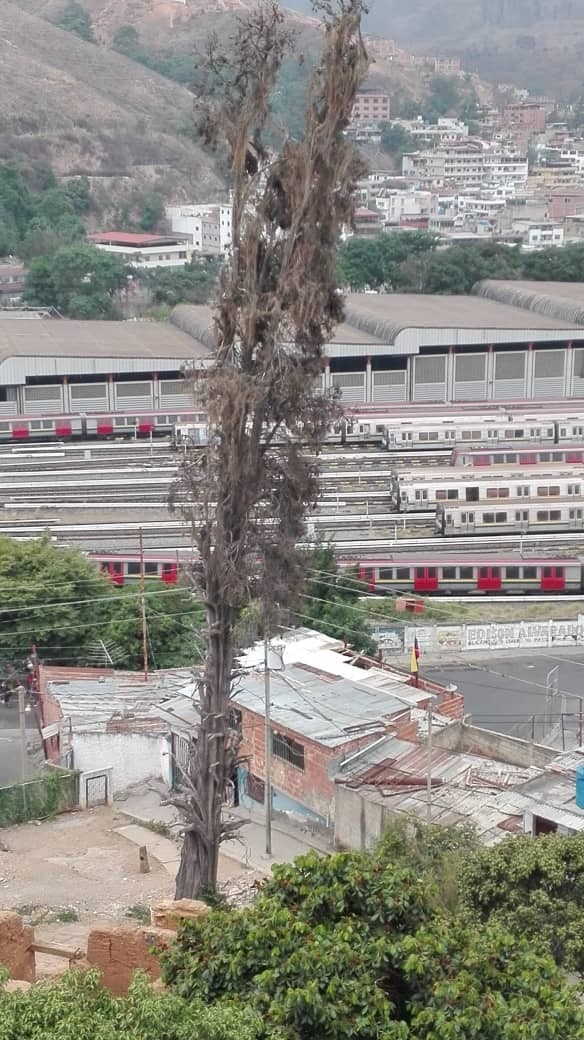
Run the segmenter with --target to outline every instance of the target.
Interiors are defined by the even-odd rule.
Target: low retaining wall
[[[46,818],[75,807],[78,803],[78,772],[54,768],[49,770],[36,779],[0,788],[0,828],[38,819]]]
[[[33,928],[24,925],[20,916],[12,911],[0,911],[0,967],[7,968],[12,979],[30,983],[35,981],[35,949],[47,953],[56,952],[71,966],[78,970],[97,968],[100,972],[103,985],[117,996],[125,996],[137,970],[145,972],[153,983],[160,979],[161,969],[156,951],[165,949],[173,942],[182,921],[199,917],[209,912],[209,907],[200,901],[186,900],[167,901],[154,905],[151,910],[152,926],[143,926],[106,922],[93,927],[88,936],[86,956],[82,951],[69,951],[46,944],[36,945]]]
[[[577,618],[568,620],[522,621],[507,623],[471,623],[458,625],[422,622],[418,625],[380,624],[373,627],[373,636],[378,643],[384,656],[390,658],[410,653],[416,638],[421,652],[439,654],[451,652],[472,652],[499,651],[513,649],[548,649],[560,647],[584,645],[584,615],[580,614]]]

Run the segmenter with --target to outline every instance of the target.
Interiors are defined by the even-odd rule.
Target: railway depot
[[[584,396],[584,307],[580,306],[581,288],[575,284],[483,282],[472,296],[435,296],[408,294],[348,295],[345,320],[327,345],[327,365],[323,383],[338,389],[345,404],[399,407],[401,403],[499,402]],[[170,322],[81,322],[49,317],[31,320],[2,315],[0,319],[0,418],[119,412],[176,411],[192,407],[192,397],[181,376],[187,367],[204,368],[212,355],[211,313],[208,308],[183,305],[175,309]]]

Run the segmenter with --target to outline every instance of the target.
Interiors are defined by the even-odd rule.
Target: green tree
[[[465,863],[461,872],[461,899],[464,906],[481,922],[500,923],[515,935],[525,938],[536,949],[548,949],[558,964],[572,970],[584,973],[584,834],[567,837],[554,834],[534,839],[528,836],[509,838],[493,848],[479,848]]]
[[[263,1031],[260,1016],[246,1008],[228,1007],[205,1008],[200,1002],[187,1002],[172,994],[156,994],[146,976],[137,975],[126,998],[115,997],[101,986],[98,971],[70,972],[57,982],[33,987],[27,993],[7,993],[0,988],[0,1037],[10,1040],[118,1040],[122,1036],[128,1040],[223,1040],[260,1040]]]
[[[381,146],[382,150],[398,159],[406,152],[414,150],[415,146],[414,138],[404,127],[396,123],[387,123],[382,127],[381,138]]]
[[[127,277],[127,269],[118,257],[86,244],[75,244],[63,246],[51,257],[41,256],[33,260],[28,271],[25,285],[24,298],[31,306],[53,307],[65,315],[76,318],[114,318],[114,293],[125,285]]]
[[[456,245],[434,254],[426,269],[424,291],[431,293],[470,293],[474,285],[479,281],[486,278],[503,279],[513,279],[520,276],[522,265],[522,258],[519,250],[494,243],[471,245]]]
[[[367,588],[352,575],[340,572],[335,557],[332,547],[324,545],[306,553],[306,584],[297,612],[298,622],[338,639],[342,639],[359,651],[372,656],[377,654],[377,646],[373,639],[365,608],[361,603],[359,597],[365,594]]]
[[[213,261],[202,264],[195,262],[186,265],[182,268],[156,268],[141,275],[151,289],[155,304],[165,304],[171,307],[184,302],[196,304],[204,304],[209,302],[216,285],[220,269],[220,263]]]
[[[74,213],[79,215],[88,211],[90,207],[91,200],[89,179],[85,176],[71,178],[65,185],[64,191],[71,204]]]
[[[393,858],[384,844],[372,853],[345,852],[325,857],[312,853],[286,865],[275,866],[253,909],[214,913],[186,924],[176,944],[163,956],[164,976],[178,996],[220,1007],[225,1003],[251,1007],[261,1014],[266,1036],[302,1040],[443,1040],[553,1040],[559,1036],[582,1037],[584,1014],[553,961],[533,950],[528,944],[489,924],[479,928],[438,906],[431,878]]]
[[[140,221],[140,228],[144,231],[149,231],[153,229],[163,216],[164,212],[164,201],[161,195],[154,192],[152,192],[145,196],[143,203],[142,215]]]
[[[406,232],[395,232],[383,233],[372,239],[353,237],[340,245],[337,254],[338,279],[340,284],[356,291],[367,287],[376,289],[383,285],[395,290],[420,291],[420,287],[412,282],[412,272],[407,263],[414,258],[428,257],[436,248],[436,240],[434,236],[422,231]]]
[[[77,0],[71,0],[63,9],[61,13],[55,22],[58,27],[75,34],[87,42],[96,43],[92,23],[89,15]]]
[[[18,542],[8,538],[0,538],[0,653],[3,661],[25,658],[33,643],[54,663],[76,660],[96,638],[101,600],[111,594],[111,586],[97,571],[94,565],[77,551],[55,548],[47,537],[38,541]]]
[[[456,77],[436,75],[430,81],[430,94],[425,106],[425,115],[431,120],[436,120],[451,113],[455,112],[461,101],[460,83]]]
[[[184,588],[168,586],[158,581],[146,582],[146,613],[150,668],[186,667],[200,660],[202,643],[201,632],[205,624],[204,607],[193,598],[192,592]],[[143,662],[143,644],[141,602],[136,584],[129,584],[116,592],[113,600],[107,603],[104,615],[103,638],[107,645],[112,645],[123,651],[123,668],[139,669]]]

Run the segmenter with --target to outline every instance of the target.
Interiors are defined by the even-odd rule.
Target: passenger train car
[[[435,553],[431,555],[405,555],[383,560],[378,559],[358,561],[359,576],[371,592],[392,594],[412,592],[422,594],[483,594],[494,593],[523,594],[580,593],[583,587],[583,569],[581,560],[574,558],[525,558],[507,555],[446,555]]]
[[[555,469],[520,470],[516,467],[499,467],[471,473],[451,469],[432,469],[420,468],[407,471],[392,472],[389,496],[396,511],[403,513],[435,510],[441,503],[477,503],[519,499],[532,501],[553,498],[581,498],[584,487],[584,466],[571,468]]]
[[[584,443],[584,412],[576,406],[572,415],[549,409],[512,412],[505,410],[500,413],[482,415],[473,413],[439,417],[407,416],[387,420],[384,443],[388,450],[407,450],[435,448],[452,448],[459,446],[491,447],[500,444],[527,443],[549,444]]]
[[[456,467],[471,467],[475,468],[505,465],[534,466],[551,465],[555,467],[559,465],[584,464],[584,447],[573,446],[555,447],[551,448],[547,445],[535,444],[529,447],[502,446],[488,449],[457,449],[452,453],[451,464]]]
[[[541,533],[545,534],[584,530],[584,505],[581,499],[555,499],[531,502],[518,500],[505,503],[450,504],[437,506],[435,529],[443,536],[472,535]]]
[[[141,412],[113,412],[103,413],[58,415],[45,417],[23,416],[0,419],[0,442],[64,441],[90,439],[104,439],[120,437],[169,436],[182,416],[176,413],[151,411],[147,413]],[[204,420],[205,416],[198,412],[196,418]]]

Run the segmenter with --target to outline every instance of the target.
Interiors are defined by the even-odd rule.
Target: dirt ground
[[[103,919],[127,923],[145,923],[148,907],[160,900],[174,896],[174,878],[151,856],[149,874],[140,874],[137,847],[115,831],[128,823],[128,818],[114,806],[69,813],[45,822],[20,825],[0,831],[0,909],[16,909],[34,927],[37,941],[58,943],[71,948],[85,948],[89,928]],[[240,862],[220,857],[219,884],[234,902],[247,901],[256,875],[251,870],[243,873]],[[59,974],[67,967],[64,959],[36,954],[37,978]]]
[[[117,833],[115,829],[128,823],[128,819],[113,806],[69,813],[45,822],[20,825],[0,831],[0,840],[10,851],[0,851],[0,908],[19,909],[32,920],[43,920],[47,911],[73,910],[82,921],[92,918],[125,919],[129,907],[149,904],[174,896],[174,879],[154,858],[150,859],[151,873],[139,873],[138,849]],[[219,881],[229,883],[241,875],[241,865],[222,856]]]

